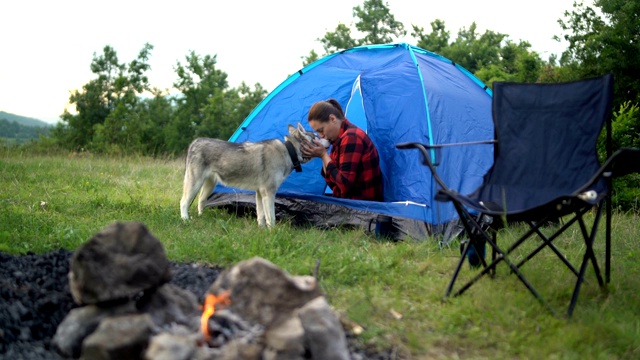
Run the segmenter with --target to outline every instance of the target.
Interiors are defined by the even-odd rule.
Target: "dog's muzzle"
[[[306,134],[309,142],[313,143],[317,140],[325,149],[328,149],[331,145],[329,141],[323,138],[321,138],[316,134],[311,132],[307,132]],[[303,162],[307,162],[311,160],[313,158],[305,157],[303,155]]]
[[[320,142],[325,149],[328,149],[330,145],[330,142],[327,140],[326,139],[315,136],[313,140],[316,140]]]

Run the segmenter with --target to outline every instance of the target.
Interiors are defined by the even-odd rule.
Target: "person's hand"
[[[327,149],[321,144],[314,139],[312,142],[305,142],[301,144],[301,151],[304,157],[317,157],[321,158],[327,153]]]

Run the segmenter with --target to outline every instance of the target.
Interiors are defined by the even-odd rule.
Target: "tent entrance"
[[[367,132],[367,125],[368,123],[366,113],[364,109],[363,97],[360,82],[360,76],[358,76],[352,86],[351,95],[347,103],[345,110],[345,117],[353,124],[357,126],[364,131]],[[326,184],[324,194],[327,195],[331,195],[333,190]]]

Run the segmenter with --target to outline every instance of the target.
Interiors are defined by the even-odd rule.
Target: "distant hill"
[[[44,121],[38,119],[21,116],[1,111],[0,110],[0,120],[5,119],[10,123],[15,122],[20,125],[34,127],[51,127],[52,125]]]
[[[37,119],[25,117],[0,111],[0,145],[9,144],[9,145],[20,144],[39,139],[41,135],[48,136],[49,131],[54,128],[53,126],[43,121]]]

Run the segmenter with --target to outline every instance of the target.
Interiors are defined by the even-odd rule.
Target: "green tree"
[[[207,98],[206,104],[203,105],[202,110],[203,117],[201,122],[195,129],[195,133],[194,137],[199,137],[222,138],[223,129],[227,126],[228,117],[225,115],[230,112],[226,107],[228,101],[224,98],[228,96],[233,97],[237,96],[236,92],[232,90],[224,92],[222,89],[215,89],[213,94]]]
[[[175,99],[176,105],[170,122],[165,133],[168,151],[174,153],[183,152],[195,137],[207,137],[223,139],[227,139],[246,117],[267,95],[267,91],[258,82],[253,90],[243,82],[239,88],[228,89],[227,74],[215,68],[216,56],[199,56],[192,52],[186,58],[187,62],[183,66],[179,61],[176,67],[178,79],[173,85],[183,94]]]
[[[302,57],[303,61],[303,67],[305,67],[310,64],[318,60],[319,59],[319,55],[314,51],[316,50],[311,50],[308,56],[305,57],[305,56]]]
[[[69,103],[75,106],[76,113],[73,114],[66,109],[61,116],[62,121],[51,133],[63,147],[75,149],[84,148],[99,144],[99,148],[104,149],[107,144],[127,144],[135,136],[137,116],[132,113],[138,101],[138,95],[149,89],[148,77],[144,74],[151,68],[147,62],[153,46],[147,43],[139,53],[137,58],[128,64],[119,62],[116,52],[111,46],[105,46],[102,55],[98,56],[94,53],[94,57],[90,67],[97,78],[84,85],[82,91],[75,90],[70,96]]]
[[[488,30],[480,36],[477,32],[477,26],[474,21],[468,29],[463,28],[459,31],[456,39],[447,47],[442,50],[442,55],[457,63],[469,71],[474,73],[483,67],[499,64],[501,62],[500,55],[501,43],[508,36]]]
[[[423,28],[413,25],[412,35],[418,39],[417,46],[437,53],[448,58],[471,72],[487,84],[491,84],[495,81],[505,81],[534,82],[538,81],[545,63],[536,52],[530,50],[530,43],[523,41],[516,43],[508,39],[508,35],[487,30],[481,36],[477,32],[477,26],[475,22],[471,24],[468,30],[464,28],[460,30],[455,40],[449,44],[450,33],[446,29],[444,21],[436,19],[431,25],[432,33],[426,34]]]
[[[318,40],[323,44],[323,48],[325,52],[325,55],[342,50],[351,48],[359,45],[361,43],[351,37],[351,30],[346,24],[339,23],[336,28],[334,32],[327,32],[322,39]]]
[[[599,8],[601,15],[593,8],[576,2],[572,11],[566,11],[564,15],[565,19],[560,19],[559,24],[566,33],[563,37],[568,43],[568,49],[561,55],[560,64],[564,67],[571,67],[573,78],[582,78],[601,75],[610,72],[614,74],[615,82],[615,108],[619,107],[628,100],[636,104],[640,102],[640,83],[637,78],[640,73],[640,0],[595,0],[594,5]]]
[[[323,44],[325,55],[338,51],[362,45],[391,43],[401,36],[407,35],[403,24],[395,20],[395,16],[390,11],[388,4],[380,0],[365,0],[362,6],[355,6],[353,9],[353,16],[359,20],[355,23],[355,29],[364,34],[364,38],[354,39],[351,34],[351,28],[345,24],[339,23],[334,32],[327,32],[323,38],[317,40]],[[304,58],[303,64],[310,64],[309,60],[312,56]]]
[[[570,80],[590,77],[610,73],[614,74],[614,91],[613,106],[614,112],[612,128],[612,143],[614,151],[622,147],[640,147],[640,112],[637,107],[640,102],[640,83],[637,78],[640,73],[640,43],[639,39],[640,29],[640,0],[595,0],[594,5],[599,9],[599,13],[594,8],[575,2],[572,11],[566,11],[559,23],[565,33],[563,37],[568,43],[568,47],[560,59],[560,77]],[[613,188],[613,203],[623,210],[639,210],[637,200],[640,195],[640,178],[636,173],[615,180]],[[601,160],[606,156],[603,133],[598,147]]]
[[[203,110],[205,115],[204,120],[196,132],[197,136],[211,137],[222,139],[228,139],[249,114],[264,98],[268,92],[258,83],[253,91],[249,86],[242,82],[238,89],[233,88],[225,92],[221,92],[211,97]]]
[[[611,137],[613,150],[627,147],[640,148],[640,107],[636,104],[628,101],[621,104],[619,108],[613,114]],[[637,200],[640,199],[640,174],[630,174],[613,180],[612,203],[621,210],[631,210],[636,212],[640,212],[640,205]],[[598,155],[602,163],[607,159],[605,131],[603,131],[598,139]]]
[[[226,126],[222,127],[220,135],[223,139],[229,138],[245,119],[263,100],[267,96],[268,92],[258,82],[254,86],[254,90],[243,82],[242,82],[240,86],[232,91],[231,94],[226,96],[227,102]]]
[[[430,23],[432,31],[428,34],[424,34],[424,28],[412,25],[413,29],[412,36],[418,39],[417,44],[418,47],[440,54],[449,46],[450,32],[446,30],[446,27],[444,21],[437,19]]]
[[[95,126],[95,131],[91,149],[100,152],[118,152],[124,149],[136,151],[141,148],[140,139],[140,127],[141,127],[139,115],[134,109],[128,107],[122,103],[118,103],[114,109],[110,111],[104,122]]]
[[[212,55],[199,56],[193,50],[185,58],[185,65],[178,61],[175,68],[178,79],[174,84],[175,88],[183,94],[175,99],[176,107],[172,120],[165,134],[169,151],[174,153],[183,152],[197,134],[197,129],[203,122],[205,115],[204,109],[213,97],[220,96],[228,87],[227,74],[216,68],[217,56]]]
[[[168,153],[168,148],[165,139],[165,129],[171,122],[173,115],[172,99],[164,92],[158,89],[152,89],[153,98],[142,99],[139,103],[136,111],[139,115],[142,129],[141,138],[142,152],[153,156]]]
[[[395,20],[395,16],[390,12],[389,5],[381,0],[365,0],[362,7],[358,6],[353,8],[353,17],[360,19],[355,25],[357,30],[365,34],[364,38],[359,40],[359,45],[372,44],[383,44],[392,42],[396,39],[407,34],[402,23]]]
[[[82,91],[75,90],[70,94],[69,103],[75,106],[75,114],[71,114],[66,108],[61,116],[61,120],[52,131],[51,134],[58,144],[64,148],[78,150],[89,147],[93,139],[95,125],[103,123],[109,112],[103,93],[102,85],[96,78],[83,85]]]
[[[521,41],[517,44],[509,40],[505,40],[505,45],[498,48],[499,58],[498,62],[480,68],[474,73],[477,77],[487,84],[491,84],[496,81],[531,82],[537,82],[546,63],[541,59],[537,53],[529,50],[530,44],[525,41]]]

